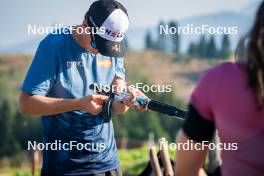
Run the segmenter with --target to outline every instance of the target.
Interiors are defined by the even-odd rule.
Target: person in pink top
[[[191,96],[189,106],[189,114],[178,137],[178,143],[186,143],[192,139],[193,145],[207,141],[211,141],[215,131],[217,129],[221,140],[221,144],[232,145],[221,151],[221,156],[223,161],[221,167],[221,175],[226,176],[264,176],[264,3],[263,1],[257,13],[255,24],[248,36],[247,53],[246,61],[237,63],[224,63],[209,70],[203,75]],[[197,150],[193,149],[187,150],[182,150],[178,149],[176,157],[176,161],[175,176],[190,176],[199,175],[199,171],[204,163],[208,149],[208,146],[203,150]]]

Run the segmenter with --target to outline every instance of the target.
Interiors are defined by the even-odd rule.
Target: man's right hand
[[[85,97],[78,100],[78,105],[79,109],[90,113],[94,115],[96,115],[100,113],[101,111],[102,113],[102,108],[103,104],[108,98],[107,96],[99,95],[89,95]]]

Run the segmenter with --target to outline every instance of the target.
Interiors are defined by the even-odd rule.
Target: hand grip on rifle
[[[181,119],[185,119],[187,115],[187,111],[180,109],[174,106],[169,105],[158,101],[147,98],[137,97],[136,100],[135,105],[138,106],[142,107],[147,110],[150,110],[171,116],[177,117]],[[120,93],[112,92],[113,91],[106,92],[102,89],[101,91],[99,88],[99,87],[91,83],[90,88],[91,89],[95,91],[99,94],[101,94],[109,96],[113,100],[122,102],[123,100],[128,99],[130,98],[130,94],[126,92],[118,92]]]

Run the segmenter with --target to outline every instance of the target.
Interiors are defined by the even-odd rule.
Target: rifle
[[[187,115],[187,111],[184,110],[168,104],[164,103],[148,98],[136,97],[136,100],[135,105],[143,108],[147,110],[149,110],[163,114],[184,120],[185,119]],[[117,101],[121,102],[125,100],[130,98],[130,94],[126,92],[115,92],[111,90],[105,91],[104,87],[100,89],[99,86],[98,86],[94,84],[90,84],[89,88],[94,91],[98,94],[104,95],[109,97],[108,101],[103,104],[103,111],[104,117],[106,121],[109,121],[109,117],[111,117],[111,105],[113,101]]]

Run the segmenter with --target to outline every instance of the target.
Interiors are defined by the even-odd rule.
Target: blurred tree
[[[189,46],[188,53],[189,55],[197,57],[198,55],[199,57],[199,49],[198,45],[194,42],[191,42]]]
[[[221,49],[219,53],[219,57],[222,58],[226,59],[230,57],[231,53],[231,47],[229,36],[225,34],[224,36],[223,36]]]
[[[173,52],[178,53],[179,53],[180,49],[180,36],[178,32],[178,30],[175,34],[171,34],[171,39],[173,50]],[[173,28],[178,29],[178,23],[173,21],[172,20],[169,24],[169,28]]]
[[[207,45],[207,51],[206,53],[208,54],[206,54],[208,58],[216,58],[218,54],[218,50],[217,49],[214,35],[211,35],[210,39]]]
[[[167,132],[169,135],[169,139],[172,141],[174,141],[175,138],[177,133],[181,127],[183,121],[178,119],[174,118],[164,115],[159,114],[155,113],[159,116],[157,117],[160,121],[160,123],[166,133]],[[162,102],[166,102],[167,104],[174,105],[178,107],[184,107],[185,105],[178,101],[177,100],[173,92],[167,92],[169,93],[164,93],[156,95],[155,98],[156,99],[161,101]]]
[[[27,145],[28,141],[35,141],[40,142],[42,139],[42,130],[41,126],[40,119],[39,117],[32,117],[21,115],[18,111],[15,116],[15,122],[13,128],[17,130],[14,133],[15,138],[19,143],[22,148],[23,149],[27,149]]]
[[[150,49],[154,49],[154,42],[152,38],[151,33],[150,31],[147,31],[145,38],[145,48],[146,50]]]
[[[206,58],[207,57],[206,53],[207,55],[206,51],[207,53],[207,43],[205,35],[203,35],[200,37],[199,46],[199,56],[203,58]]]
[[[13,130],[13,125],[14,121],[12,113],[12,107],[9,99],[4,99],[0,109],[0,151],[0,156],[10,156],[15,154],[20,150],[20,146],[19,145],[15,140]]]
[[[162,21],[161,21],[158,26],[158,38],[157,42],[156,46],[157,44],[157,49],[161,51],[165,51],[166,49],[166,35],[165,33],[160,31],[160,26],[165,26],[165,23]]]

